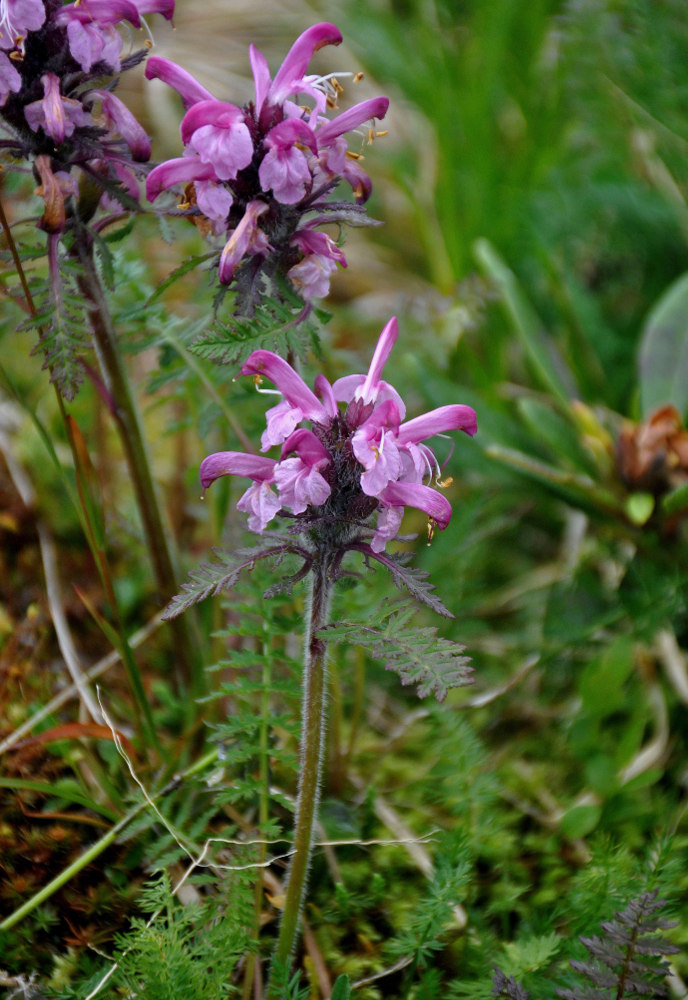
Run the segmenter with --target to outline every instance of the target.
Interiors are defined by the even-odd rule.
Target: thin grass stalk
[[[76,424],[67,412],[63,399],[56,385],[52,382],[62,422],[73,458],[77,493],[77,498],[72,497],[90,550],[95,562],[115,623],[112,633],[113,646],[117,650],[124,665],[134,698],[134,711],[139,731],[145,731],[149,744],[160,754],[160,747],[150,708],[141,677],[123,628],[105,549],[96,536],[87,467],[88,457],[83,446],[83,440],[76,440],[80,432]],[[36,308],[20,257],[2,203],[0,199],[0,223],[7,240],[19,278],[29,315],[36,316]],[[43,434],[45,442],[49,444],[47,437]]]
[[[269,656],[269,643],[262,643],[263,656],[262,689],[260,711],[259,750],[259,783],[258,828],[260,835],[264,834],[269,820],[270,802],[270,766],[269,762],[270,706],[270,690],[272,682],[272,665]],[[262,996],[260,963],[257,952],[248,954],[243,989],[243,1000],[250,1000],[251,994],[258,1000]],[[263,904],[263,869],[267,856],[267,843],[261,843],[258,848],[259,856],[259,875],[254,886],[254,903],[255,917],[254,938],[257,948],[260,931],[260,920]]]
[[[273,974],[277,966],[283,968],[288,965],[295,945],[312,851],[313,832],[318,808],[325,737],[326,709],[326,643],[319,633],[328,623],[329,609],[332,585],[329,579],[330,560],[327,554],[318,553],[315,557],[311,573],[308,627],[305,646],[305,666],[303,682],[302,723],[300,742],[301,766],[297,798],[293,847],[294,851],[289,871],[283,913],[277,942],[273,957]],[[274,980],[268,985],[266,1000],[278,1000],[279,991]]]
[[[83,267],[78,286],[89,303],[89,315],[96,353],[112,400],[112,414],[121,440],[130,474],[158,587],[163,600],[167,601],[177,592],[178,586],[171,549],[151,471],[139,416],[120,351],[107,303],[95,265],[92,242],[86,229],[82,227],[77,231],[73,252]],[[170,621],[181,674],[193,696],[201,695],[203,688],[203,676],[188,618],[183,617]]]

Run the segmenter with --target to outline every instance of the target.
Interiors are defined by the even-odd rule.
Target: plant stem
[[[274,979],[277,964],[283,969],[288,964],[294,947],[303,900],[311,854],[312,839],[319,798],[325,730],[326,706],[326,643],[318,633],[328,622],[331,585],[329,578],[330,560],[327,555],[317,554],[313,564],[311,578],[310,611],[305,648],[305,667],[303,683],[302,724],[300,744],[301,766],[297,798],[293,847],[294,851],[289,872],[282,919],[272,967],[273,978],[266,993],[266,1000],[278,1000],[280,994]]]
[[[92,242],[86,228],[80,228],[75,237],[74,252],[84,269],[79,277],[79,286],[89,304],[89,315],[95,348],[112,403],[112,415],[119,433],[129,470],[161,599],[167,601],[175,594],[178,588],[171,550],[153,480],[138,413],[118,344],[108,307],[94,263]],[[193,694],[201,694],[202,672],[198,667],[197,646],[194,642],[187,618],[177,618],[170,622],[182,675]]]

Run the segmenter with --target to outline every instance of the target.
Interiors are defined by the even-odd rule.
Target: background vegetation
[[[285,995],[329,996],[337,976],[347,973],[359,998],[519,996],[517,982],[533,996],[636,996],[593,981],[588,995],[570,962],[587,960],[582,942],[644,893],[658,892],[669,927],[653,927],[677,947],[665,987],[658,977],[650,995],[685,996],[688,866],[686,815],[688,668],[688,278],[688,17],[682,0],[532,0],[342,0],[335,8],[322,1],[306,10],[280,7],[269,43],[280,49],[312,20],[329,17],[343,30],[351,57],[392,100],[389,135],[364,153],[375,187],[370,212],[386,224],[348,238],[349,269],[337,278],[315,370],[333,377],[364,367],[379,328],[396,312],[403,332],[388,374],[414,413],[453,401],[473,404],[480,424],[476,440],[458,440],[451,460],[453,519],[446,531],[412,546],[456,619],[441,623],[442,635],[467,645],[476,679],[438,706],[420,700],[358,647],[332,645],[329,751],[319,841],[308,897],[301,986],[285,987]],[[302,595],[260,597],[270,581],[257,569],[235,592],[202,603],[193,622],[202,670],[182,678],[155,593],[117,440],[96,390],[87,383],[72,407],[77,440],[90,457],[88,480],[78,482],[57,409],[19,310],[5,300],[0,401],[0,795],[0,965],[9,997],[36,990],[86,998],[119,956],[120,965],[99,996],[251,996],[248,954],[268,952],[279,908],[280,862],[261,868],[286,848],[296,770]],[[211,545],[244,545],[234,482],[219,482],[201,504],[197,464],[212,450],[241,447],[236,430],[257,441],[264,411],[231,366],[214,364],[189,347],[208,324],[208,290],[199,271],[153,294],[183,256],[203,252],[200,236],[185,222],[168,234],[150,217],[137,219],[133,237],[110,245],[116,269],[111,296],[182,566],[189,570],[208,559]],[[125,738],[122,757],[107,727],[94,727],[65,667],[55,628],[65,628],[82,669],[97,673],[101,704]],[[339,594],[338,618],[363,621],[374,601],[395,600],[387,579],[368,575]],[[30,178],[5,176],[2,198],[15,220],[36,213]],[[126,635],[152,716],[151,733],[131,695],[121,637]],[[85,541],[84,516],[106,559],[118,615]],[[204,17],[188,0],[179,0],[175,59],[184,60],[183,25]],[[232,33],[232,7],[222,4],[223,30]],[[160,160],[172,139],[159,129]],[[438,623],[419,609],[418,624]]]

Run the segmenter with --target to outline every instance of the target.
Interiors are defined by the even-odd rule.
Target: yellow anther
[[[386,136],[390,133],[388,129],[385,130],[379,130],[375,132],[376,137],[380,138]]]
[[[150,39],[146,39],[143,44],[145,48],[149,49],[149,50],[153,48],[153,43]]]
[[[357,72],[353,77],[353,83],[357,83],[361,82],[364,78],[364,76],[363,72]]]
[[[190,202],[186,201],[182,202],[177,205],[177,209],[180,210],[184,211],[189,209],[192,208],[192,204]]]
[[[341,94],[345,91],[343,87],[334,76],[330,80],[331,85],[337,94]]]
[[[346,155],[349,158],[355,161],[361,161],[365,158],[363,155],[349,150],[347,150]]]
[[[433,519],[429,519],[427,525],[428,538],[427,542],[427,546],[430,546],[434,537],[436,527],[436,523]]]
[[[254,384],[256,388],[259,388],[263,381],[262,377],[260,374],[256,373],[255,375],[254,373]]]
[[[445,489],[449,487],[453,482],[453,477],[450,476],[443,480],[437,480],[437,484],[440,489]]]
[[[24,53],[14,50],[9,53],[9,57],[12,61],[19,62],[23,62],[24,58]]]
[[[333,110],[338,108],[336,100],[328,96],[326,100],[326,104],[328,109]]]

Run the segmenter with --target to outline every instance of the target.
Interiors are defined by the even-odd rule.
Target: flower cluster
[[[370,124],[386,115],[388,99],[381,97],[364,101],[329,120],[323,112],[333,107],[342,88],[337,79],[305,75],[308,64],[316,49],[341,43],[342,35],[332,23],[320,23],[308,29],[297,39],[273,79],[264,56],[251,45],[250,59],[255,85],[255,99],[242,108],[215,98],[182,68],[164,58],[152,57],[146,67],[147,78],[158,78],[178,91],[187,110],[180,126],[185,155],[156,166],[147,178],[147,195],[152,202],[163,190],[182,184],[185,189],[183,207],[192,210],[206,233],[223,234],[226,240],[219,258],[219,281],[226,285],[243,278],[251,286],[260,274],[286,274],[305,301],[328,294],[330,276],[338,265],[346,266],[346,257],[331,237],[319,229],[323,224],[365,220],[361,206],[368,199],[372,185],[360,165],[361,155],[348,149],[345,134],[364,127],[368,141],[378,134]],[[342,178],[352,187],[356,204],[326,200]],[[309,106],[302,106],[293,99],[304,94]],[[241,276],[236,271],[245,262]]]
[[[133,164],[150,159],[150,139],[132,113],[113,92],[113,84],[103,87],[101,79],[136,65],[147,55],[146,47],[123,58],[124,37],[117,28],[120,23],[137,28],[145,27],[144,14],[158,12],[171,19],[174,0],[80,0],[64,5],[55,0],[0,0],[0,122],[6,135],[1,146],[15,158],[33,161],[46,207],[41,226],[49,232],[60,232],[65,223],[65,200],[79,191],[71,168],[78,166],[99,183],[99,190],[124,191],[136,200],[138,191]]]
[[[241,374],[270,379],[284,398],[267,412],[267,426],[262,438],[262,451],[281,446],[280,459],[229,451],[212,454],[202,462],[200,473],[204,490],[221,475],[240,475],[253,481],[236,506],[248,514],[249,527],[260,534],[277,514],[289,514],[320,527],[320,536],[340,547],[355,536],[371,515],[377,511],[377,521],[370,547],[374,554],[383,551],[387,542],[397,536],[406,505],[426,512],[431,527],[446,528],[452,514],[448,499],[423,481],[439,481],[439,467],[434,452],[423,442],[434,435],[457,429],[473,436],[477,429],[475,410],[466,405],[446,405],[405,421],[405,406],[397,391],[380,376],[399,333],[395,317],[383,328],[367,373],[343,377],[331,384],[322,374],[316,378],[313,392],[287,362],[268,350],[256,350],[242,366]],[[312,429],[298,426],[308,420]]]

